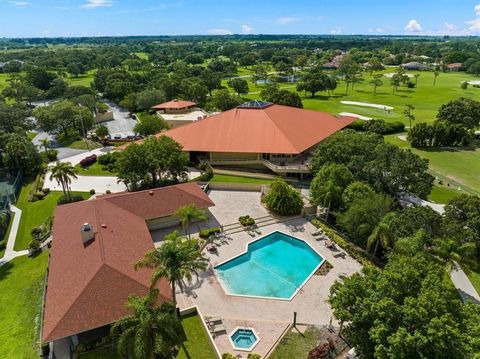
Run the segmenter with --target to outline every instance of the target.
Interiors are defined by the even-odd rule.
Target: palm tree
[[[198,275],[198,271],[207,269],[208,261],[197,247],[197,243],[193,241],[186,241],[183,237],[179,236],[178,232],[175,231],[164,237],[164,242],[162,246],[154,250],[147,252],[144,258],[135,264],[135,269],[146,267],[154,269],[152,277],[152,288],[160,278],[165,277],[169,280],[172,288],[172,297],[174,305],[176,306],[176,283],[179,282],[180,289],[182,286],[181,281],[185,278],[190,282],[192,278],[192,273]]]
[[[48,153],[48,145],[50,144],[50,140],[47,138],[45,138],[40,140],[41,145],[44,147],[46,153],[47,151]]]
[[[409,120],[409,127],[411,130],[412,126],[412,121],[416,120],[415,119],[415,117],[412,112],[415,108],[413,105],[409,104],[408,103],[406,107],[403,111],[403,113]]]
[[[415,85],[418,86],[418,79],[420,76],[420,74],[419,73],[415,73],[414,75],[415,81]]]
[[[472,242],[462,242],[458,239],[446,238],[440,238],[433,241],[433,245],[429,248],[429,252],[431,253],[445,265],[449,271],[453,267],[455,268],[458,263],[463,267],[469,268],[475,264],[474,256],[476,245]]]
[[[370,235],[367,240],[367,250],[370,250],[375,243],[374,251],[373,252],[373,256],[375,256],[380,245],[385,249],[389,247],[391,242],[392,242],[393,236],[392,232],[390,228],[390,222],[394,214],[390,213],[385,215],[382,220],[378,223]]]
[[[56,179],[57,183],[61,185],[65,196],[69,201],[71,199],[69,187],[71,183],[71,178],[77,178],[76,174],[77,170],[70,162],[63,162],[57,161],[55,165],[50,168],[51,174],[49,180]]]
[[[181,219],[181,223],[189,240],[190,240],[190,226],[191,222],[198,220],[198,221],[202,220],[206,220],[208,218],[203,211],[197,208],[194,203],[189,205],[186,205],[179,208],[175,211],[175,216],[180,217]]]
[[[437,85],[436,84],[437,77],[439,76],[440,72],[437,70],[435,70],[434,73],[434,79],[433,86]]]
[[[370,82],[370,83],[373,87],[373,92],[374,96],[376,96],[376,92],[377,88],[378,87],[383,85],[383,83],[381,79],[382,75],[380,74],[378,74],[373,77],[373,78]]]
[[[340,202],[341,198],[342,188],[339,186],[335,185],[334,180],[330,179],[320,188],[321,196],[320,194],[323,207],[327,208],[326,218],[327,222],[332,208],[332,205]]]
[[[117,342],[117,347],[118,351],[121,355],[136,359],[153,359],[156,354],[162,354],[166,357],[170,357],[173,348],[182,343],[182,331],[181,324],[176,314],[175,306],[168,302],[164,302],[160,306],[156,305],[158,296],[158,289],[151,289],[149,294],[143,297],[130,295],[125,306],[132,314],[125,317],[114,323],[111,328],[111,334]]]

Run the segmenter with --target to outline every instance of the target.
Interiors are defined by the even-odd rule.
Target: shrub
[[[104,193],[109,194],[112,192],[110,190],[105,190],[107,191]]]
[[[247,357],[247,359],[261,359],[261,356],[259,354],[253,353],[249,353]]]
[[[50,188],[43,188],[42,191],[45,195],[49,194],[50,192]]]
[[[92,195],[96,194],[95,193],[95,189],[92,189],[88,192]]]
[[[335,347],[331,338],[327,338],[327,342],[322,344],[311,350],[308,354],[308,359],[323,359],[328,358],[330,354],[335,348]]]
[[[94,153],[93,155],[88,156],[80,161],[80,166],[84,168],[89,166],[96,162],[97,161],[97,157]]]
[[[212,179],[213,175],[214,175],[213,171],[209,168],[194,180],[201,182],[207,182]]]
[[[35,252],[40,248],[40,242],[38,240],[32,239],[29,243],[28,248],[30,251]]]
[[[46,156],[47,158],[50,162],[53,161],[57,160],[58,151],[54,149],[50,149],[46,152]]]
[[[237,357],[229,353],[223,353],[221,358],[224,359],[237,359]]]
[[[255,224],[255,220],[249,215],[246,215],[239,217],[239,219],[238,219],[241,225],[245,227],[254,225]]]
[[[268,193],[264,196],[263,200],[267,208],[271,211],[277,213],[281,215],[290,215],[299,214],[303,207],[303,200],[301,195],[299,191],[298,191],[282,180],[278,179],[273,182],[270,186]]]
[[[387,122],[383,120],[379,119],[373,119],[369,121],[358,120],[350,124],[347,128],[357,131],[362,132],[369,131],[367,132],[372,132],[384,135],[397,133],[404,132],[405,128],[405,124],[399,121]]]
[[[34,196],[34,200],[41,200],[47,195],[42,191],[38,191],[36,192],[35,192]]]
[[[57,205],[59,205],[76,202],[82,201],[85,199],[80,195],[75,195],[71,194],[69,198],[64,195],[61,196],[57,201]]]
[[[115,164],[118,158],[118,152],[113,151],[108,153],[98,156],[97,159],[100,165],[106,165]]]
[[[212,227],[214,228],[209,228],[201,230],[199,233],[200,238],[207,239],[212,235],[218,233],[220,233],[221,229],[218,227]]]
[[[347,128],[358,131],[365,131],[365,126],[367,122],[368,121],[360,120],[356,120],[347,126]]]

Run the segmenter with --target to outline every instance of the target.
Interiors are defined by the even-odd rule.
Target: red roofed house
[[[463,69],[463,63],[452,63],[447,65],[448,70],[453,72],[457,72]]]
[[[344,128],[356,119],[348,117],[336,117],[331,114],[256,101],[251,101],[238,107],[193,123],[166,131],[156,136],[164,135],[169,136],[182,145],[184,150],[190,153],[190,159],[194,161],[205,157],[213,166],[223,166],[240,167],[255,166],[267,169],[279,175],[300,177],[310,172],[308,165],[309,158],[318,144],[336,132]]]
[[[204,111],[197,107],[195,102],[174,99],[170,101],[153,106],[152,109],[157,110],[157,116],[162,118],[173,128],[207,117],[209,115]]]
[[[138,192],[127,192],[102,196],[96,199],[58,206],[56,210],[52,231],[53,236],[48,275],[42,333],[42,340],[50,343],[51,351],[56,353],[56,357],[63,357],[62,349],[73,347],[92,336],[92,333],[107,334],[109,325],[127,314],[124,305],[129,295],[146,295],[149,291],[152,271],[148,269],[134,270],[134,264],[154,247],[149,230],[168,226],[180,222],[173,215],[174,211],[181,206],[193,203],[208,214],[208,208],[215,205],[196,183],[185,183],[177,185]],[[160,301],[171,300],[172,296],[169,281],[165,278],[159,281],[157,285]]]

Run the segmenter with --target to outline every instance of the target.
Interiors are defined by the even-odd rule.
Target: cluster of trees
[[[333,77],[323,73],[321,67],[315,66],[306,71],[302,76],[300,82],[297,86],[297,91],[302,91],[307,92],[311,94],[311,98],[314,98],[316,93],[320,91],[327,91],[329,94],[335,90],[337,86],[337,80]],[[347,81],[347,92],[348,90],[348,79]],[[343,64],[345,60],[341,62]],[[340,68],[339,73],[341,74]]]
[[[155,137],[153,136],[148,138],[141,144],[132,143],[125,149],[121,152],[116,161],[115,165],[118,177],[131,190],[136,190],[148,188],[152,188],[181,182],[187,179],[187,170],[188,158],[187,154],[182,151],[182,146],[178,143],[169,137],[165,136]]]
[[[300,214],[304,204],[300,192],[281,179],[276,179],[270,186],[269,190],[262,200],[270,211],[283,215],[289,215]]]
[[[274,103],[280,105],[290,106],[292,107],[303,108],[303,105],[300,96],[296,93],[284,89],[280,89],[278,85],[274,83],[275,84],[270,84],[266,87],[260,92],[260,97],[265,101]]]
[[[412,127],[408,134],[408,139],[413,147],[446,146],[463,146],[468,144],[473,137],[473,130],[480,124],[480,102],[467,98],[459,98],[441,106],[437,115],[437,119],[432,123],[420,123]]]

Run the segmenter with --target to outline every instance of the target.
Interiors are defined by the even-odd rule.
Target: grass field
[[[27,249],[31,238],[31,230],[45,222],[50,216],[52,216],[57,205],[57,200],[62,196],[63,192],[59,191],[52,191],[42,200],[32,202],[28,202],[28,195],[32,183],[28,183],[22,187],[16,206],[22,210],[22,214],[14,248],[16,250],[20,250]],[[74,192],[72,193],[82,195],[86,199],[90,197],[90,194],[85,192]]]
[[[0,303],[2,303],[0,333],[0,358],[30,359],[38,357],[39,341],[39,327],[41,319],[41,307],[45,274],[48,260],[48,253],[45,252],[34,258],[25,256],[17,258],[0,267]]]
[[[90,87],[90,85],[93,81],[96,70],[92,70],[87,73],[88,74],[77,76],[79,77],[73,77],[69,76],[66,80],[69,85],[82,86]]]
[[[460,195],[465,192],[449,187],[442,185],[435,184],[428,198],[429,201],[441,204],[445,204],[447,203],[452,199],[459,196]]]
[[[475,271],[468,271],[466,272],[472,284],[478,293],[480,294],[480,267]]]
[[[199,359],[214,359],[215,355],[214,351],[208,339],[207,335],[199,317],[197,314],[194,314],[182,317],[182,325],[186,338],[177,356],[177,359],[188,359],[192,358]]]
[[[81,175],[88,176],[116,176],[116,174],[111,172],[107,170],[102,169],[103,166],[98,163],[98,161],[84,169],[79,165],[76,166],[76,167],[78,171],[78,175],[83,176]]]
[[[273,180],[269,179],[261,179],[245,177],[237,176],[223,175],[219,175],[215,174],[210,181],[211,182],[215,182],[242,183],[247,183],[264,184],[268,184],[273,182]]]
[[[409,143],[398,138],[397,135],[384,136],[386,141],[397,145],[400,147],[410,149],[421,157],[429,160],[430,168],[434,171],[459,183],[480,194],[480,182],[479,178],[480,168],[480,148],[477,142],[468,147],[450,148],[443,148],[423,149],[411,148]]]

